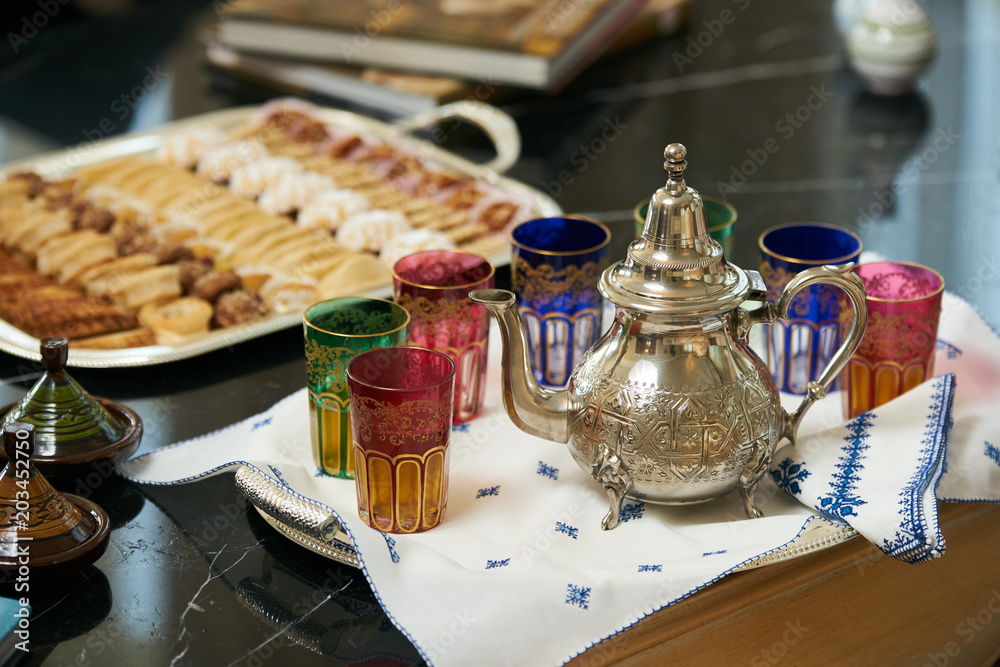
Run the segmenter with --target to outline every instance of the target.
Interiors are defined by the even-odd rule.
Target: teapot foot
[[[591,474],[604,489],[610,501],[610,508],[608,513],[602,520],[602,530],[611,530],[619,524],[619,518],[624,499],[632,487],[632,479],[619,457],[610,451],[602,442],[598,445],[597,458],[591,469]]]
[[[767,470],[770,458],[765,443],[757,441],[752,444],[752,452],[740,476],[738,488],[747,518],[761,518],[765,515],[758,507],[755,500],[756,490],[759,482]]]
[[[744,510],[748,518],[761,518],[765,515],[757,506],[754,498],[756,490],[757,483],[755,482],[748,486],[740,486],[739,489],[740,496],[744,506]]]
[[[611,486],[605,486],[605,490],[610,502],[610,508],[608,512],[602,520],[602,530],[610,530],[614,528],[619,524],[622,507],[625,496],[624,493],[620,493],[618,488]]]

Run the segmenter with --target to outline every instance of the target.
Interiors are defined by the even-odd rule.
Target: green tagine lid
[[[74,456],[102,450],[119,441],[126,435],[127,425],[113,415],[102,403],[91,396],[65,370],[69,347],[65,338],[43,338],[40,347],[45,374],[31,389],[5,416],[4,423],[23,422],[35,427],[35,448],[39,457]]]

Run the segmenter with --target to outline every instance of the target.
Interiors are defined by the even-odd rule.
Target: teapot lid
[[[598,288],[606,298],[617,306],[653,314],[703,315],[732,310],[745,300],[753,285],[747,273],[725,260],[721,245],[710,236],[701,198],[697,191],[687,186],[685,180],[687,150],[682,144],[674,143],[666,147],[664,167],[668,174],[666,185],[656,191],[651,198],[643,231],[629,246],[626,259],[608,268],[601,276]]]

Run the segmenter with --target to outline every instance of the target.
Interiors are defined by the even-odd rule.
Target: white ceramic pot
[[[847,52],[851,64],[870,91],[884,95],[899,95],[912,91],[919,76],[931,62],[935,48],[935,32],[925,13],[916,0],[874,0],[866,8],[862,17],[850,30],[847,37]]]

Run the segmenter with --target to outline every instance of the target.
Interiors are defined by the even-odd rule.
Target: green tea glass
[[[303,315],[309,401],[311,439],[314,462],[322,473],[349,479],[354,478],[351,431],[346,370],[348,363],[358,355],[371,349],[405,345],[409,315],[404,308],[388,300],[358,297],[344,297],[319,302],[308,308]]]

